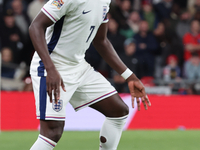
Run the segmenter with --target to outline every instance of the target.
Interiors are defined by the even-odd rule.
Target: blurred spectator
[[[1,52],[2,56],[2,74],[1,76],[6,78],[10,78],[14,79],[21,80],[23,79],[25,75],[27,70],[26,65],[24,62],[21,62],[19,65],[14,63],[13,60],[13,58],[14,56],[12,51],[11,48],[7,47],[3,47],[5,48],[2,48]]]
[[[131,69],[136,75],[137,73],[137,64],[138,62],[136,56],[135,57],[136,47],[135,42],[133,38],[129,38],[131,39],[126,39],[124,43],[124,53],[120,54],[119,56],[121,59],[129,69]],[[114,85],[117,91],[120,92],[126,92],[124,93],[128,92],[128,88],[126,83],[123,77],[114,71],[113,73],[113,77]]]
[[[145,21],[141,21],[140,27],[140,31],[134,37],[134,38],[136,42],[136,53],[138,60],[138,77],[141,78],[144,76],[153,76],[154,72],[154,53],[157,49],[158,48],[158,44],[154,36],[150,31],[149,33],[149,27],[147,22]]]
[[[131,6],[131,1],[129,0],[120,0],[118,5],[111,11],[111,14],[113,17],[118,23],[119,24],[119,28],[127,28],[127,23],[126,23],[131,11],[132,11]]]
[[[136,47],[135,40],[132,38],[128,38],[130,39],[126,39],[124,43],[124,53],[123,53],[119,55],[123,62],[126,64],[128,68],[136,74],[137,74],[137,64],[138,62],[136,54]]]
[[[156,60],[156,65],[158,68],[156,68],[158,72],[155,73],[157,74],[156,76],[160,78],[161,73],[160,70],[159,68],[164,66],[165,66],[167,61],[167,57],[172,54],[176,55],[178,58],[179,62],[179,66],[182,66],[183,62],[183,48],[182,39],[178,38],[178,37],[175,32],[174,32],[168,28],[168,30],[165,26],[163,22],[159,23],[157,27],[154,31],[154,34],[159,44],[158,50],[156,51],[156,55],[158,60]],[[160,71],[160,76],[159,74]]]
[[[128,38],[132,37],[133,33],[133,32],[130,28],[127,23],[127,20],[132,10],[131,5],[131,0],[118,0],[116,4],[118,4],[110,10],[110,15],[111,13],[112,18],[116,20],[119,26],[119,33],[126,38]]]
[[[164,21],[166,28],[168,28],[169,30],[173,30],[171,31],[176,33],[176,27],[178,23],[181,10],[181,8],[178,4],[174,3],[172,3],[171,13],[170,14],[169,18],[166,18],[162,20]]]
[[[15,22],[12,10],[6,10],[8,11],[4,12],[4,23],[0,31],[0,35],[2,46],[3,47],[11,47],[11,48],[13,51],[13,55],[15,56],[13,62],[15,63],[19,63],[20,61],[19,57],[21,53],[22,48],[24,47],[24,43],[22,34],[20,30],[15,24]]]
[[[13,64],[13,54],[11,49],[7,47],[3,47],[5,48],[2,48],[1,52],[2,58],[2,65],[1,72],[2,70],[1,75],[3,77],[10,78],[14,78],[15,70],[15,68],[11,66],[13,66],[12,62]]]
[[[196,0],[188,0],[187,5],[187,10],[189,11],[191,15],[194,15],[195,13],[195,8],[194,8]]]
[[[11,49],[7,47],[5,47],[1,50],[2,58],[2,63],[1,72],[2,70],[1,79],[1,89],[4,90],[22,90],[24,86],[24,82],[23,84],[22,79],[23,78],[26,72],[27,71],[25,67],[26,67],[25,63],[20,63],[20,65],[14,64],[12,60],[13,58],[13,54]]]
[[[160,47],[165,47],[166,45],[166,41],[165,28],[164,23],[160,22],[159,24],[158,22],[157,28],[153,31],[155,32],[153,32],[157,40],[160,45]]]
[[[27,2],[28,3],[33,0],[4,0],[4,8],[5,10],[10,9],[12,9],[12,2],[15,1],[21,1],[21,2],[23,5],[23,12],[26,12],[27,10],[27,4],[28,6]]]
[[[183,11],[181,15],[180,16],[179,22],[178,23],[176,27],[176,32],[179,38],[182,39],[185,34],[190,31],[191,16],[189,12],[187,11]]]
[[[200,22],[200,11],[198,11],[194,14],[193,19],[194,20],[196,20]]]
[[[155,69],[154,76],[156,79],[161,78],[162,74],[163,63],[162,63],[165,58],[164,59],[162,55],[164,50],[165,49],[167,45],[167,41],[165,31],[165,27],[163,23],[161,22],[159,23],[158,23],[157,27],[154,31],[153,33],[158,43],[158,48],[156,52],[155,53]]]
[[[21,0],[13,0],[12,3],[12,7],[14,14],[14,16],[16,24],[23,34],[25,40],[26,38],[27,40],[28,34],[28,29],[30,22],[29,18],[26,12],[24,11],[22,2]]]
[[[132,7],[134,11],[140,11],[141,9],[141,0],[133,0],[133,2]]]
[[[169,19],[170,17],[171,12],[172,8],[172,0],[162,0],[162,1],[154,5],[155,10],[158,16],[159,21],[166,20],[164,19]]]
[[[182,80],[181,77],[181,70],[179,66],[178,65],[178,59],[176,55],[171,55],[169,56],[168,56],[167,60],[167,64],[163,69],[163,80],[165,81],[166,85],[170,87],[173,92],[177,92],[181,93],[179,90],[181,86],[181,84],[180,84]],[[181,92],[183,93],[185,92]]]
[[[132,36],[139,32],[139,27],[141,20],[139,13],[136,11],[135,11],[131,12],[131,14],[129,16],[128,21],[127,19],[127,24],[128,24],[132,31]]]
[[[193,15],[198,11],[200,11],[200,0],[188,0],[188,7],[187,7],[189,11],[191,14],[192,15]]]
[[[164,67],[163,72],[163,79],[166,81],[177,79],[180,79],[181,75],[181,70],[179,66],[178,65],[178,59],[176,55],[170,55],[167,59],[167,66]]]
[[[159,3],[163,0],[152,0],[152,2],[154,5]]]
[[[151,4],[147,2],[143,3],[141,14],[141,17],[142,19],[147,21],[149,25],[149,30],[152,31],[156,26],[158,22],[155,12],[154,13],[153,8]]]
[[[30,20],[32,21],[35,17],[40,11],[43,6],[46,2],[46,0],[35,0],[33,1],[29,4],[28,9],[27,9]]]
[[[189,60],[185,62],[184,71],[185,76],[186,78],[191,80],[200,79],[200,58],[198,54],[199,53],[193,53],[190,55],[192,55],[190,59]]]
[[[0,13],[2,13],[3,9],[3,0],[0,0]]]
[[[23,48],[22,48],[20,57],[17,58],[21,61],[19,62],[23,61],[27,64],[29,65],[31,60],[31,58],[33,54],[34,49],[31,42],[28,32],[28,28],[30,23],[30,20],[27,14],[25,7],[25,5],[23,5],[24,0],[13,0],[11,3],[12,8],[14,12],[14,16],[16,24],[21,31],[23,36]]]
[[[13,61],[13,54],[11,49],[7,47],[3,47],[5,48],[2,48],[1,52],[2,56],[1,55],[2,59],[1,57],[3,63],[12,63]]]
[[[124,53],[123,41],[124,43],[125,37],[120,34],[119,33],[119,26],[117,22],[113,19],[111,19],[113,18],[109,19],[108,26],[108,31],[107,36],[110,41],[118,54],[122,53],[123,51]]]
[[[200,58],[200,31],[199,33],[200,29],[200,23],[196,20],[195,20],[191,22],[191,26],[190,29],[191,31],[185,34],[183,38],[183,43],[185,47],[184,58],[186,60],[187,60],[191,57],[191,53],[195,52],[199,53],[198,54]]]

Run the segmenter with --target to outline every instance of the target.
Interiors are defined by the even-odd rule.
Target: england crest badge
[[[59,112],[61,109],[62,111],[63,105],[63,100],[58,100],[57,104],[56,105],[55,100],[53,100],[52,106],[54,111]]]

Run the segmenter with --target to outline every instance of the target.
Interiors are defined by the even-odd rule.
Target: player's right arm
[[[47,92],[50,98],[51,103],[52,101],[52,91],[54,91],[55,102],[56,100],[56,103],[60,96],[60,87],[61,85],[64,91],[65,91],[64,85],[62,79],[60,75],[56,69],[55,66],[52,61],[49,54],[45,38],[45,32],[47,28],[53,24],[53,21],[48,17],[41,11],[35,19],[34,19],[29,28],[29,33],[34,47],[41,59],[44,65],[47,72],[46,80],[47,88]]]
[[[114,49],[107,37],[107,23],[103,23],[99,28],[95,37],[93,41],[93,44],[96,49],[98,52],[102,57],[114,70],[120,74],[122,74],[127,70],[127,66],[123,63]],[[140,97],[142,100],[142,102],[145,108],[146,109],[147,109],[147,105],[150,106],[151,106],[151,104],[145,91],[144,85],[142,83],[136,76],[134,73],[131,73],[129,77],[126,80],[128,84],[132,98],[132,105],[134,108],[134,104],[135,98],[138,105],[138,110],[140,110]]]

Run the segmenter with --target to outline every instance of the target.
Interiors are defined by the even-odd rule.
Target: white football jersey
[[[86,50],[88,49],[100,25],[108,21],[105,17],[109,9],[110,0],[49,0],[44,6],[41,11],[51,19],[55,23],[46,29],[46,40],[50,56],[56,67],[58,71],[62,74],[71,74],[79,71],[86,68],[88,65],[84,58]],[[31,75],[46,76],[46,72],[43,64],[36,51],[31,62],[31,67],[30,71]]]

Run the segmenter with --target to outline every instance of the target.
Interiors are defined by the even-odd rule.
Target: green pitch
[[[118,150],[200,150],[200,130],[187,130],[183,131],[177,130],[164,130],[166,131],[160,130],[156,131],[152,130],[136,130],[132,131],[124,131],[119,145]],[[63,135],[59,143],[54,150],[98,150],[98,146],[99,144],[98,140],[99,132],[91,132],[87,131],[81,132],[76,132],[66,131]],[[28,150],[37,138],[39,132],[35,131],[28,132],[28,131],[21,131],[16,132],[0,132],[0,150]]]

